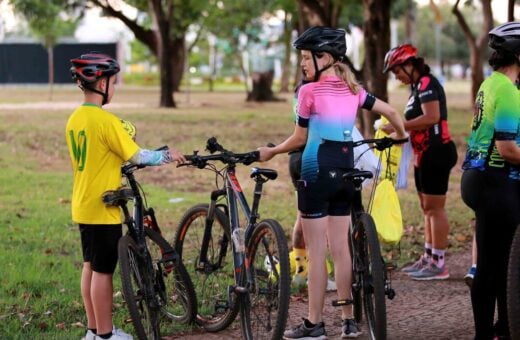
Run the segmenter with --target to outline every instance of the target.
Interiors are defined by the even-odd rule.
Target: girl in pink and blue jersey
[[[327,281],[326,252],[328,245],[334,261],[334,271],[339,299],[351,299],[352,269],[348,238],[348,229],[350,225],[350,206],[353,195],[353,186],[343,180],[341,175],[354,166],[352,133],[358,110],[362,108],[380,113],[387,118],[397,131],[390,136],[396,139],[402,139],[407,137],[401,117],[394,108],[370,94],[358,84],[349,68],[341,62],[346,52],[345,30],[324,27],[313,27],[304,32],[294,43],[294,47],[301,51],[302,59],[301,65],[305,79],[312,81],[302,86],[299,92],[297,108],[298,120],[292,135],[276,147],[259,147],[261,161],[266,161],[280,153],[285,153],[305,145],[302,158],[301,178],[298,182],[298,206],[301,216],[309,263],[308,272],[309,312],[303,323],[285,332],[284,339],[327,339],[322,316]],[[342,337],[357,337],[362,333],[353,318],[351,306],[342,306]]]

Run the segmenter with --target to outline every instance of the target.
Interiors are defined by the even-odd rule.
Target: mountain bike
[[[197,307],[195,291],[189,275],[176,251],[162,236],[153,208],[147,207],[146,198],[142,189],[134,176],[134,171],[146,167],[141,165],[127,164],[122,167],[122,173],[128,185],[113,191],[108,191],[103,194],[103,201],[106,205],[119,206],[124,213],[124,223],[129,231],[118,241],[118,252],[123,295],[136,333],[139,339],[143,340],[150,339],[156,340],[160,339],[160,323],[163,318],[169,320],[181,323],[190,323],[194,321]],[[133,201],[133,214],[129,214],[128,201]]]
[[[520,339],[520,227],[517,227],[511,246],[508,266],[507,289],[507,303],[510,334],[512,339]]]
[[[196,322],[208,331],[215,332],[225,329],[233,322],[239,312],[242,334],[245,339],[280,339],[285,328],[288,312],[290,293],[290,272],[287,242],[281,225],[273,219],[264,219],[259,222],[259,207],[264,182],[277,179],[277,171],[270,169],[252,167],[250,176],[255,182],[252,205],[250,208],[236,174],[236,165],[243,164],[248,165],[258,160],[259,152],[235,153],[224,149],[213,136],[208,139],[206,149],[212,154],[204,156],[196,154],[186,156],[190,165],[202,169],[208,169],[215,173],[216,189],[211,192],[209,204],[199,204],[189,209],[179,223],[174,242],[175,248],[186,267],[194,284],[198,300],[198,312]],[[240,209],[246,221],[241,227],[239,215]],[[215,164],[217,162],[223,163],[224,167],[219,170]]]
[[[369,339],[374,340],[386,339],[387,324],[386,319],[386,306],[385,295],[390,299],[395,298],[395,292],[391,285],[391,278],[388,271],[389,268],[382,257],[375,223],[371,215],[365,211],[362,200],[362,185],[364,181],[374,177],[373,172],[352,169],[343,174],[343,179],[354,184],[355,192],[352,202],[351,215],[352,222],[349,234],[353,273],[352,299],[332,301],[334,306],[353,304],[354,319],[359,323],[362,319],[364,311],[367,321]],[[395,140],[388,137],[376,139],[367,139],[354,142],[354,148],[363,144],[374,144],[369,149],[375,148],[381,151],[389,148],[393,145],[403,143],[408,140]],[[375,177],[377,180],[381,167],[381,153]],[[377,181],[374,181],[373,189],[370,196],[369,205],[372,201]]]

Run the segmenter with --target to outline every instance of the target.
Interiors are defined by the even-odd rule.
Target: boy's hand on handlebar
[[[382,131],[389,135],[396,131],[395,130],[394,128],[391,124],[387,123],[389,124],[382,125],[380,128]]]
[[[394,140],[398,141],[402,141],[403,143],[409,140],[409,136],[408,133],[400,134],[394,131],[395,132],[390,133],[389,136],[391,138]]]
[[[182,164],[186,162],[187,161],[183,153],[179,152],[178,150],[174,148],[170,148],[169,150],[171,157],[173,161],[179,163],[177,164]]]

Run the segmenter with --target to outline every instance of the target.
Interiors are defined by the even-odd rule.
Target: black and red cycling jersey
[[[410,138],[416,158],[416,166],[420,164],[422,153],[430,147],[436,145],[444,144],[448,143],[451,139],[448,127],[447,116],[447,108],[445,92],[441,84],[433,75],[428,74],[421,77],[412,89],[408,102],[405,109],[405,120],[411,120],[424,114],[421,107],[421,104],[437,100],[439,101],[440,117],[438,122],[429,128],[418,130],[414,130],[410,131]]]

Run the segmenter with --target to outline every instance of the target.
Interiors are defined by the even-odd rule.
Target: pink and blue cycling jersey
[[[340,78],[336,76],[327,76],[321,78],[318,82],[314,82],[303,85],[299,90],[297,111],[298,115],[298,125],[308,129],[308,138],[302,157],[302,165],[301,180],[316,181],[320,167],[330,167],[347,169],[353,167],[352,133],[359,108],[371,109],[375,102],[375,98],[364,89],[360,88],[357,94],[353,93],[348,85]]]

